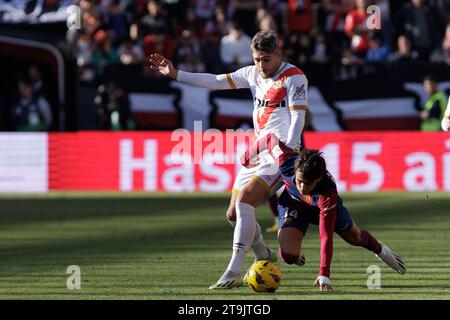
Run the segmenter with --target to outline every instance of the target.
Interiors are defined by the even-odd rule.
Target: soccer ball
[[[258,292],[275,292],[279,288],[281,280],[281,271],[277,265],[273,262],[266,260],[261,260],[254,263],[250,268],[248,276],[248,285],[253,291]]]

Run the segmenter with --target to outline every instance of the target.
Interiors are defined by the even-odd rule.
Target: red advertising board
[[[245,148],[244,138],[217,132],[205,134],[183,131],[176,137],[169,132],[102,132],[50,133],[48,140],[48,152],[49,162],[48,184],[50,190],[105,190],[128,191],[159,191],[180,192],[201,191],[218,192],[231,190],[239,165],[235,164],[236,154],[240,155]],[[305,140],[308,147],[321,149],[325,155],[329,171],[333,174],[341,191],[374,192],[381,190],[398,190],[417,191],[450,190],[450,135],[443,133],[403,132],[386,132],[306,133]],[[181,148],[185,152],[181,159],[172,155]]]

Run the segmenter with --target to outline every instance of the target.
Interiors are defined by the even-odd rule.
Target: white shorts
[[[243,188],[246,183],[252,179],[254,179],[257,181],[266,189],[268,196],[271,196],[284,184],[280,174],[278,166],[274,162],[268,151],[266,155],[264,152],[260,154],[260,163],[258,166],[248,169],[244,167],[241,167],[235,180],[233,187],[233,193],[238,193]]]

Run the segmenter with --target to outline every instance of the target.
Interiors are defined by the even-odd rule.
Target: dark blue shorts
[[[292,199],[285,189],[278,200],[278,221],[279,229],[289,227],[294,227],[305,234],[310,223],[317,225],[319,224],[319,215],[320,211],[318,207],[311,206],[303,202]],[[353,222],[348,210],[344,207],[342,199],[338,196],[338,205],[337,216],[335,224],[335,232],[341,232],[350,230],[352,228]]]

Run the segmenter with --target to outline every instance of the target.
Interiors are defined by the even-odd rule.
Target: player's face
[[[437,86],[436,85],[433,81],[425,80],[424,83],[424,90],[425,90],[427,94],[431,95],[432,94],[437,90]]]
[[[259,51],[254,50],[252,53],[254,62],[257,70],[264,80],[273,77],[276,73],[281,63],[281,58],[280,54],[278,50],[274,53],[270,53]]]
[[[298,190],[301,194],[306,195],[310,194],[315,188],[320,181],[322,179],[320,178],[310,181],[308,181],[304,179],[302,174],[299,170],[298,172],[297,170],[295,178],[296,186]]]

